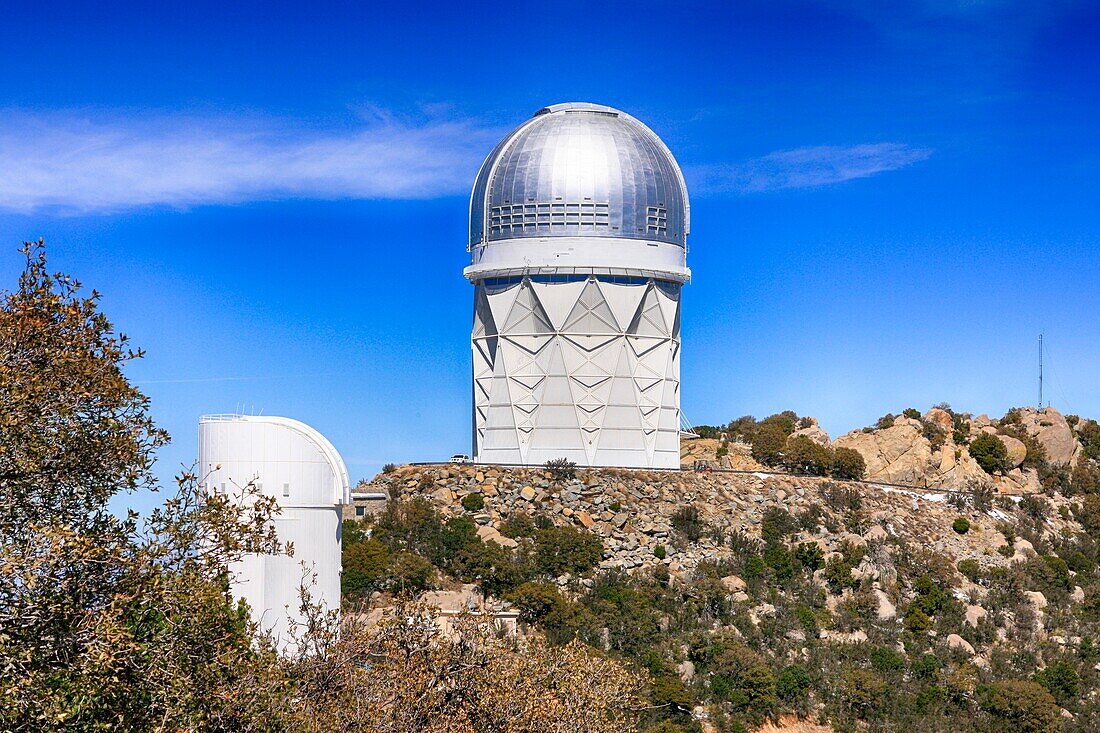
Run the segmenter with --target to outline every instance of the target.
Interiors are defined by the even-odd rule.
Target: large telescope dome
[[[566,103],[545,107],[503,139],[482,164],[471,195],[470,248],[496,241],[521,238],[569,237],[599,237],[654,241],[685,246],[689,227],[689,207],[686,187],[678,163],[658,136],[636,118],[610,107],[587,103]]]

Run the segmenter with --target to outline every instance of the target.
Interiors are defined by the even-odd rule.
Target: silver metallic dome
[[[546,107],[503,139],[483,163],[472,190],[470,218],[470,248],[497,240],[555,237],[604,237],[663,242],[685,247],[689,226],[689,205],[686,187],[680,168],[664,143],[642,122],[612,107],[585,103],[566,103]]]

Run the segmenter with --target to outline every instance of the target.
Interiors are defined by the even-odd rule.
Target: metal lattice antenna
[[[1041,412],[1043,408],[1043,335],[1041,332],[1038,338],[1039,344],[1039,376],[1038,399],[1038,408]]]

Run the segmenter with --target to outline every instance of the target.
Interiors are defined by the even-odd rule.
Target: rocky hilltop
[[[1048,410],[1014,410],[997,420],[938,407],[921,414],[912,409],[832,441],[814,419],[785,413],[758,421],[746,417],[683,444],[683,464],[710,470],[663,471],[446,465],[395,466],[359,488],[389,495],[389,506],[352,530],[364,549],[343,566],[383,596],[411,586],[478,603],[526,634],[543,634],[555,644],[578,640],[645,669],[654,719],[646,731],[709,733],[791,730],[1015,730],[1084,733],[1100,726],[1100,479],[1100,427]],[[838,479],[841,456],[849,474],[858,453],[863,480]]]
[[[574,479],[555,480],[549,470],[464,466],[405,466],[379,476],[366,487],[373,491],[385,491],[398,500],[421,498],[431,501],[443,516],[467,516],[476,523],[480,538],[514,548],[516,542],[498,531],[504,521],[516,513],[545,516],[556,525],[574,526],[597,534],[604,544],[603,569],[648,569],[664,564],[673,574],[693,571],[701,561],[723,562],[740,552],[727,541],[731,534],[760,538],[763,517],[769,509],[815,514],[815,523],[800,530],[794,541],[813,541],[826,553],[837,552],[844,543],[861,543],[893,536],[940,553],[954,562],[970,558],[986,566],[1004,566],[1025,556],[1014,553],[1001,554],[1008,541],[998,528],[1012,513],[991,504],[973,509],[973,497],[958,491],[906,490],[819,478],[765,474],[638,471],[611,469],[579,471]],[[1046,528],[1053,538],[1071,527],[1054,511]],[[474,513],[464,509],[463,499],[472,494],[483,496],[482,508]],[[959,516],[967,517],[970,529],[963,535],[951,529]],[[860,572],[875,573],[874,561],[869,557]],[[1056,508],[1070,502],[1059,497],[1053,501]],[[858,505],[859,520],[852,520],[853,505]]]
[[[875,426],[853,431],[832,440],[813,417],[801,418],[791,437],[804,436],[825,447],[855,449],[865,460],[864,480],[915,487],[966,491],[982,488],[1010,494],[1035,493],[1043,489],[1043,482],[1055,474],[1072,471],[1084,457],[1082,433],[1096,433],[1096,421],[1063,416],[1057,409],[1016,408],[1000,419],[955,412],[946,406],[932,408],[922,414],[914,410],[884,416]],[[766,467],[753,460],[751,446],[728,432],[720,432],[718,437],[684,441],[682,453],[685,468],[700,459],[716,467],[762,471]],[[983,434],[993,435],[1005,445],[1006,456],[1001,466],[986,471],[971,454],[971,443]]]

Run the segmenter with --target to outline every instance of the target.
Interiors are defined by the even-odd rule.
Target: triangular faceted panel
[[[659,347],[668,344],[669,340],[665,337],[627,336],[628,340],[636,356],[642,357]]]
[[[529,375],[527,376],[509,376],[512,380],[518,383],[525,388],[529,390],[534,390],[546,377],[543,375]]]
[[[550,333],[554,330],[529,283],[525,281],[521,286],[513,304],[504,330],[511,336],[522,334],[545,334]]]
[[[667,287],[657,287],[655,290],[665,323],[671,334],[677,321],[677,317],[680,301],[680,289],[678,285],[674,289]],[[670,294],[670,292],[675,294],[674,298]]]
[[[475,294],[475,308],[473,337],[496,335],[497,331],[496,322],[484,286],[477,286]]]
[[[599,286],[608,305],[621,331],[627,330],[638,310],[647,289],[645,285],[635,285],[601,282]]]
[[[532,355],[537,354],[551,342],[552,338],[547,336],[531,335],[509,335],[500,337],[517,346]]]
[[[570,312],[574,307],[585,285],[585,280],[562,283],[547,283],[531,282],[532,286],[538,299],[555,330],[562,330]]]
[[[490,293],[484,286],[477,288],[485,295],[487,307],[490,311],[490,319],[496,324],[502,324],[507,323],[513,305],[521,289],[522,285],[518,283],[512,286],[502,289],[495,289]],[[499,328],[499,325],[494,327]]]
[[[567,318],[563,331],[583,334],[616,334],[621,332],[598,284],[593,278],[586,282],[585,286],[572,310]]]
[[[571,378],[580,384],[584,389],[591,390],[611,378],[609,375],[597,375],[585,376],[573,374]]]
[[[631,335],[648,336],[669,336],[671,332],[664,322],[658,298],[655,292],[655,287],[650,285],[647,290],[642,303],[632,322],[628,331]]]
[[[621,336],[609,335],[596,335],[592,336],[582,335],[571,335],[567,336],[563,335],[562,338],[568,341],[584,351],[593,352],[621,339]]]

